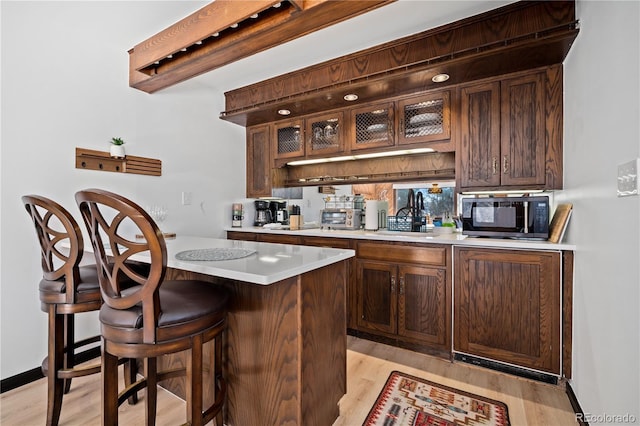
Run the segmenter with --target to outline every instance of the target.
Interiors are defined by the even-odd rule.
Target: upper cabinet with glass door
[[[441,141],[449,139],[451,134],[450,125],[450,91],[434,92],[401,100],[398,103],[399,123],[398,145],[425,143],[435,141]]]
[[[304,142],[302,120],[295,120],[291,121],[285,121],[274,123],[273,147],[274,146],[273,158],[276,159],[303,157],[305,155],[304,148]]]
[[[343,112],[338,110],[337,112],[322,114],[306,117],[305,121],[306,137],[306,157],[317,156],[323,156],[331,154],[342,153],[344,149]]]
[[[387,103],[379,104],[357,108],[351,110],[350,142],[351,146],[351,150],[357,150],[373,148],[380,148],[395,145],[394,130],[394,105],[392,101]]]

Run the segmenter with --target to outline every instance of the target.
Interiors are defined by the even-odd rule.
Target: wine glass
[[[166,219],[168,211],[166,206],[160,205],[153,205],[148,207],[147,206],[147,211],[156,223],[162,232],[162,222]]]

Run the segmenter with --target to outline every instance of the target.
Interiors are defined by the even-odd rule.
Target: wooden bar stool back
[[[47,198],[36,195],[24,195],[22,201],[34,224],[41,251],[41,261],[43,277],[39,284],[39,291],[42,310],[48,314],[48,355],[42,363],[43,374],[48,378],[47,425],[57,425],[60,417],[63,395],[69,391],[72,378],[100,372],[100,363],[76,368],[75,349],[100,341],[99,335],[76,342],[74,336],[74,314],[98,310],[102,304],[97,273],[95,264],[80,266],[83,255],[83,237],[77,223],[70,213],[59,204]]]
[[[167,251],[163,235],[154,221],[140,206],[121,196],[98,188],[76,192],[76,200],[89,233],[99,268],[99,280],[104,302],[100,312],[102,344],[103,392],[102,425],[114,425],[118,423],[118,407],[131,390],[146,389],[146,421],[149,426],[155,424],[157,383],[162,380],[186,374],[186,423],[201,426],[215,418],[217,426],[222,426],[222,410],[227,387],[222,376],[222,335],[226,325],[228,295],[225,289],[210,283],[192,280],[165,280],[167,261]],[[117,357],[144,358],[144,378],[118,394],[116,366]],[[215,400],[209,408],[203,410],[203,344],[214,339]],[[157,357],[180,351],[186,352],[186,366],[177,370],[158,372]],[[149,274],[139,274],[124,264],[134,256],[150,263]],[[140,285],[129,289],[121,289],[119,282],[124,275]],[[135,234],[142,234],[143,238],[136,238]]]

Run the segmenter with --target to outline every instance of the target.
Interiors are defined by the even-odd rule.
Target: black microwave
[[[501,238],[515,238],[547,240],[549,235],[549,196],[528,196],[524,197],[502,197],[462,198],[462,231],[463,235]]]

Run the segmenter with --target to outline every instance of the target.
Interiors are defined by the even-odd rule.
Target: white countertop
[[[291,235],[342,238],[361,239],[415,243],[448,244],[454,245],[499,248],[527,249],[536,250],[575,250],[575,245],[563,243],[552,243],[548,241],[536,240],[508,239],[476,237],[469,237],[456,232],[449,234],[441,234],[410,232],[399,232],[383,230],[377,231],[353,230],[331,230],[316,228],[291,231],[287,229],[267,229],[259,227],[244,227],[240,228],[226,227],[224,231]]]
[[[267,285],[353,257],[355,254],[354,250],[312,247],[305,246],[265,243],[185,236],[179,236],[174,239],[165,240],[167,248],[167,266],[172,268],[263,285]],[[176,253],[183,251],[195,249],[224,248],[235,247],[256,250],[254,254],[238,259],[218,261],[182,261],[175,258]],[[142,262],[149,262],[149,253],[141,253],[130,258]]]

